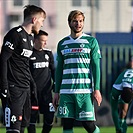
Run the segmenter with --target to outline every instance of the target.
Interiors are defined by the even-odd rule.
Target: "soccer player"
[[[57,115],[57,117],[59,117],[63,119],[63,133],[73,133],[73,129],[74,121],[75,120],[81,121],[84,127],[88,133],[100,133],[100,129],[94,124],[95,118],[93,98],[95,98],[98,104],[98,106],[100,106],[102,99],[102,97],[100,91],[100,60],[101,56],[99,46],[97,40],[93,37],[84,33],[83,32],[84,23],[85,17],[83,13],[81,11],[77,10],[72,10],[74,11],[71,11],[68,17],[68,22],[71,32],[70,34],[59,41],[57,49],[57,61],[56,76],[55,82],[56,80],[55,91],[53,102],[53,103],[56,109],[58,106]],[[92,74],[93,76],[93,82],[92,79]],[[59,103],[59,107],[58,105],[58,101]],[[59,99],[60,96],[60,101]]]
[[[30,59],[30,69],[35,82],[37,87],[38,102],[39,108],[40,113],[43,114],[44,121],[43,126],[42,133],[49,133],[52,128],[54,115],[55,110],[52,103],[52,91],[54,88],[55,77],[55,73],[54,58],[51,50],[46,48],[48,37],[48,33],[44,31],[40,30],[38,34],[34,36],[34,46],[33,53]],[[37,119],[37,111],[33,110],[35,109],[33,107],[30,124],[28,128],[28,133],[34,133],[36,132],[35,128],[35,124]],[[34,106],[35,104],[34,99],[30,99]]]
[[[24,128],[28,125],[30,118],[30,112],[31,108],[30,99],[30,87],[31,83],[34,88],[36,87],[33,79],[30,72],[29,65],[29,61],[31,54],[32,56],[33,42],[33,38],[32,33],[33,33],[37,34],[42,26],[46,17],[46,12],[41,8],[34,5],[29,5],[25,6],[23,14],[24,14],[24,20],[22,24],[20,26],[12,28],[4,37],[2,49],[0,57],[0,70],[1,86],[0,84],[1,92],[1,96],[3,108],[5,111],[5,115],[6,133],[22,133],[24,132]]]
[[[129,106],[129,105],[133,98],[133,59],[131,59],[131,60],[128,64],[127,69],[124,70],[118,77],[113,85],[111,92],[111,96],[110,98],[111,102],[112,116],[114,123],[116,131],[116,133],[126,133],[127,129],[126,119],[127,113]]]

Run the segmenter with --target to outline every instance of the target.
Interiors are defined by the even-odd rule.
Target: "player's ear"
[[[36,17],[33,17],[32,20],[33,25],[34,24],[36,20]]]

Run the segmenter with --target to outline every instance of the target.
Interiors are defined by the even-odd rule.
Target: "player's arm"
[[[9,51],[5,50],[5,48],[2,48],[0,59],[0,63],[1,67],[0,67],[1,81],[1,92],[2,96],[7,97],[8,91],[8,87],[7,72],[7,62],[10,57],[11,57],[12,53],[13,52],[7,52]]]
[[[100,67],[99,63],[100,65],[99,61],[100,63],[99,59],[95,59],[91,62],[92,66],[92,72],[93,76],[94,88],[94,92],[93,93],[94,97],[96,100],[98,104],[98,106],[100,106],[102,99],[102,97],[100,91]]]
[[[114,89],[116,88],[112,88],[111,94],[110,97],[111,108],[113,121],[114,121],[114,124],[116,128],[116,130],[120,130],[119,118],[118,109],[118,103],[119,97],[121,93],[121,91],[119,90]]]
[[[91,66],[94,82],[94,90],[100,90],[100,61],[101,55],[99,46],[97,40],[94,38],[93,37],[91,52]]]
[[[8,95],[8,87],[7,72],[7,67],[8,59],[11,57],[16,46],[16,42],[18,41],[18,38],[15,38],[19,36],[15,33],[17,32],[12,32],[14,33],[8,33],[4,38],[3,44],[0,57],[0,66],[1,82],[1,92],[2,96],[7,97]]]
[[[94,90],[100,90],[100,59],[94,59],[91,61],[92,67],[92,71],[94,82]]]
[[[91,65],[93,78],[94,86],[94,97],[96,100],[98,104],[98,106],[100,106],[102,99],[102,97],[100,91],[100,60],[101,56],[99,46],[97,41],[94,37],[93,39],[91,53]]]

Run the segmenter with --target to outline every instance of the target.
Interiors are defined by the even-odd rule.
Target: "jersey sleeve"
[[[99,47],[98,42],[95,37],[92,42],[91,55],[91,59],[93,60],[94,59],[101,58],[100,48]]]
[[[99,46],[97,41],[96,38],[93,38],[91,52],[91,61],[92,71],[94,83],[94,90],[100,90],[100,61],[101,55]]]
[[[98,59],[94,59],[94,61],[93,59],[91,63],[92,65],[92,71],[94,83],[94,90],[100,90],[100,60]]]
[[[9,31],[11,32],[8,32],[4,38],[1,52],[0,59],[0,66],[1,82],[1,89],[8,89],[8,85],[7,74],[7,66],[8,60],[12,55],[13,52],[16,47],[16,43],[17,45],[19,40],[18,37],[18,36],[15,31],[13,32]]]
[[[55,82],[56,80],[55,89],[55,93],[59,93],[62,80],[63,68],[63,59],[62,54],[59,47],[59,43],[57,49],[57,65],[55,75]]]

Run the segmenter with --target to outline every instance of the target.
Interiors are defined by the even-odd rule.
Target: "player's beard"
[[[80,33],[83,29],[83,27],[81,27],[78,31],[76,28],[72,26],[70,26],[70,29],[75,33]]]

